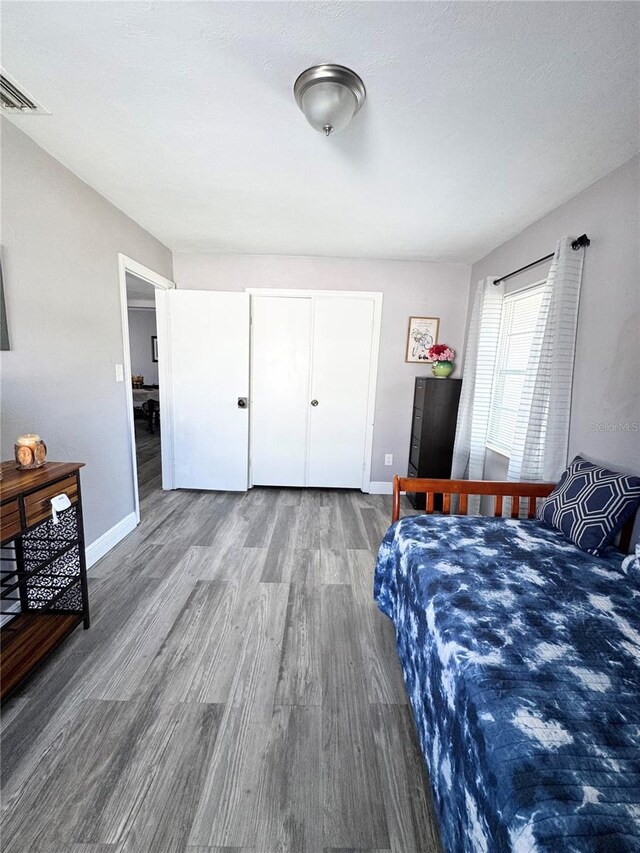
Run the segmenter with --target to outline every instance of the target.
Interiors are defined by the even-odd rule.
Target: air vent
[[[11,115],[49,115],[50,113],[37,101],[30,95],[13,79],[2,69],[0,69],[0,103],[3,111]]]

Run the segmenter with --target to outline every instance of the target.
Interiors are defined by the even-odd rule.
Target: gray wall
[[[145,385],[158,385],[158,363],[152,361],[151,336],[157,335],[156,320],[156,313],[154,308],[130,308],[128,310],[131,364],[132,375],[143,375]]]
[[[587,233],[592,242],[585,255],[577,337],[569,448],[569,459],[578,454],[621,471],[640,474],[640,198],[640,157],[635,157],[492,252],[471,267],[472,295],[478,281],[488,275],[500,276],[554,250],[557,240],[563,236]],[[501,478],[506,471],[506,460],[493,454],[485,472],[486,477]]]
[[[414,376],[428,374],[430,366],[406,364],[404,360],[409,316],[440,316],[439,340],[448,343],[457,351],[459,365],[462,350],[469,281],[468,265],[378,260],[269,256],[190,254],[174,253],[174,279],[179,288],[211,290],[243,290],[247,287],[332,290],[376,291],[384,293],[371,480],[390,481],[394,473],[407,473]],[[385,453],[394,453],[394,467],[383,466]]]
[[[48,444],[50,460],[86,461],[82,474],[86,539],[89,544],[134,510],[124,383],[115,383],[115,364],[123,361],[117,254],[122,252],[166,277],[172,277],[172,260],[170,251],[25,136],[7,120],[2,118],[2,208],[1,212],[4,283],[12,351],[2,354],[2,459],[12,458],[14,437],[25,432],[38,432]]]

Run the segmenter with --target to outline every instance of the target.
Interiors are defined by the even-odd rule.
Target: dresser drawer
[[[417,378],[415,382],[414,403],[414,416],[416,409],[420,411],[423,409],[424,405],[425,393],[426,385],[428,380],[425,378]]]
[[[420,451],[420,447],[421,443],[419,439],[412,435],[411,439],[409,459],[409,465],[415,468],[416,470],[419,469]]]
[[[425,494],[417,494],[407,491],[406,496],[409,502],[414,508],[419,510],[425,508]],[[418,472],[416,468],[409,463],[407,476],[410,478],[414,478],[418,477]]]
[[[24,497],[26,522],[28,527],[50,518],[52,514],[50,501],[52,497],[63,493],[68,496],[72,504],[76,504],[78,500],[78,489],[77,478],[75,474]]]
[[[10,539],[19,534],[21,530],[20,509],[18,499],[5,503],[0,509],[0,538],[2,542]]]
[[[412,434],[415,436],[420,437],[422,433],[422,427],[424,415],[422,409],[414,408],[413,412],[412,429]]]

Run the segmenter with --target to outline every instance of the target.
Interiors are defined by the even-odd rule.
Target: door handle
[[[242,409],[246,409],[248,406],[248,398],[244,397],[239,397],[237,401],[237,404],[238,408]]]
[[[311,402],[311,406],[316,407],[318,406],[318,401],[317,399],[313,399]]]

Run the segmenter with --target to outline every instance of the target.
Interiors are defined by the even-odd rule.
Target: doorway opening
[[[130,442],[132,489],[136,521],[140,523],[140,492],[144,495],[161,484],[163,489],[173,489],[172,445],[173,441],[171,391],[169,379],[169,350],[167,292],[175,287],[175,283],[120,253],[118,257],[123,344],[123,375]]]
[[[161,485],[162,473],[161,450],[161,430],[155,289],[152,284],[126,271],[127,312],[128,316],[130,360],[133,404],[134,434],[136,454],[138,494],[140,501],[151,491]]]

